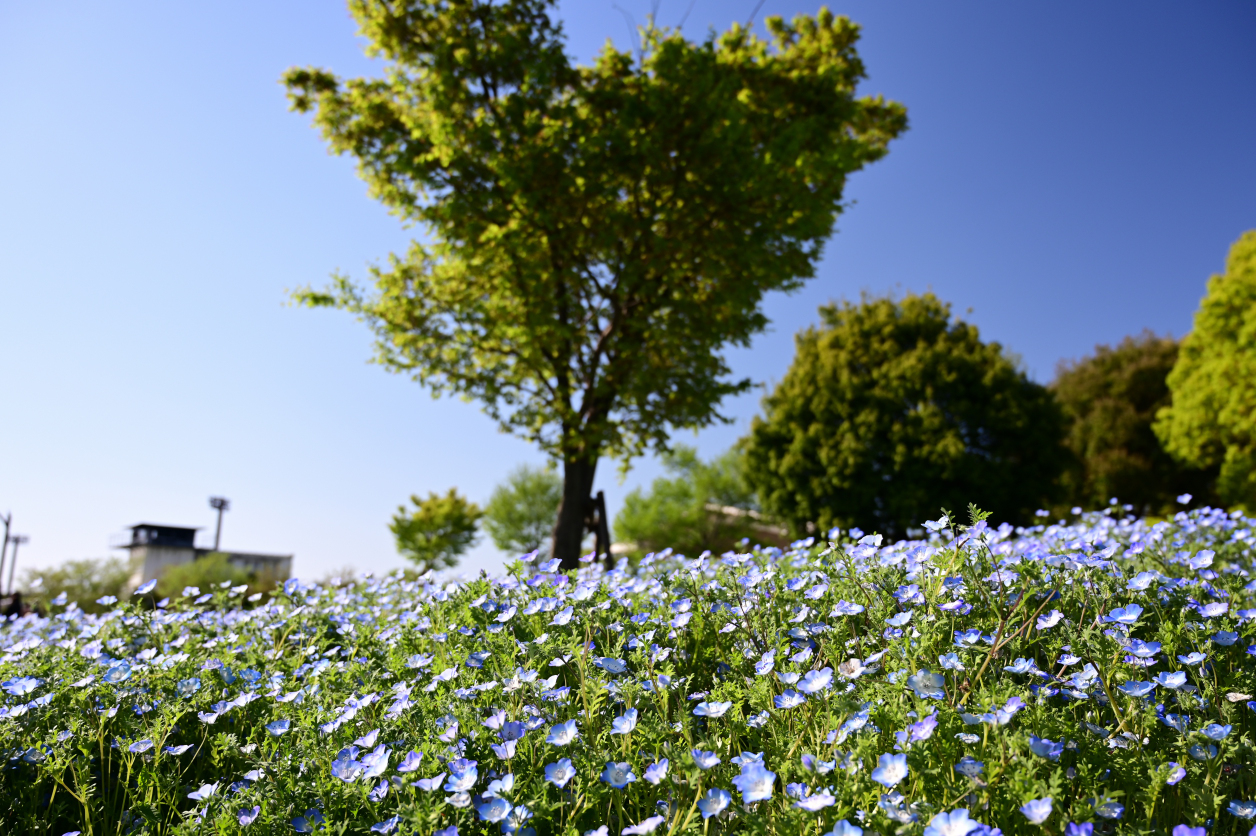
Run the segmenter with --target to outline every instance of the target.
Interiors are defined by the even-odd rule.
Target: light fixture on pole
[[[218,513],[214,544],[213,548],[216,553],[219,550],[223,512],[230,509],[230,504],[228,498],[218,497],[210,497],[209,502],[210,507],[216,509]]]
[[[0,594],[3,594],[3,572],[5,564],[5,558],[10,540],[10,536],[11,512],[6,516],[0,517],[0,521],[2,521],[4,526],[4,536],[3,545],[0,549]]]
[[[13,550],[10,557],[9,566],[9,575],[8,586],[9,594],[12,595],[14,591],[14,571],[15,571],[18,548],[21,544],[29,542],[29,537],[25,535],[15,535],[8,538],[13,545]]]

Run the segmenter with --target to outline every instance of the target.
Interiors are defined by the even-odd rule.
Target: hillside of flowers
[[[195,589],[153,605],[140,595],[97,616],[65,603],[0,625],[0,817],[6,834],[230,833],[675,835],[680,834],[963,834],[1249,833],[1256,811],[1252,734],[1256,688],[1253,519],[1204,508],[1154,523],[1126,517],[1114,508],[1024,530],[988,524],[980,515],[929,522],[925,539],[888,543],[854,529],[780,549],[688,557],[663,553],[610,572],[593,563],[567,575],[535,554],[513,564],[506,578],[439,583],[430,578],[372,577],[321,586],[290,580],[272,596],[247,596],[244,587]]]

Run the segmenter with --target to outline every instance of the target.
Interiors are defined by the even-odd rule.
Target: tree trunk
[[[578,568],[585,528],[585,523],[597,461],[570,460],[564,462],[564,477],[563,494],[554,531],[552,556],[560,559],[562,571]]]

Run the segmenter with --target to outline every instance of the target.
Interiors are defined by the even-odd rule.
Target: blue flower
[[[806,702],[806,698],[802,695],[792,689],[788,689],[783,693],[773,698],[775,707],[779,709],[790,709],[801,705]]]
[[[772,799],[773,787],[776,778],[776,774],[767,769],[762,761],[753,761],[747,764],[743,764],[740,775],[732,779],[732,784],[741,792],[743,803],[747,804]]]
[[[220,785],[217,781],[214,783],[201,785],[198,789],[193,792],[188,794],[187,797],[196,801],[202,801],[207,800],[215,795]]]
[[[653,785],[657,785],[667,777],[669,766],[669,759],[663,758],[647,767],[643,774],[644,780]]]
[[[607,762],[603,772],[600,777],[602,781],[617,789],[623,789],[629,783],[635,781],[636,777],[628,763],[624,762]]]
[[[1209,723],[1202,731],[1205,737],[1218,742],[1224,740],[1231,732],[1232,726],[1228,724],[1223,726],[1216,723]]]
[[[1135,681],[1128,681],[1118,686],[1118,689],[1129,696],[1137,698],[1146,697],[1154,691],[1155,687],[1155,682]]]
[[[622,836],[641,836],[652,832],[660,826],[665,820],[663,816],[656,815],[644,819],[640,823],[623,828],[621,832]]]
[[[1062,753],[1063,749],[1063,741],[1056,742],[1049,739],[1041,738],[1031,734],[1029,737],[1029,748],[1034,754],[1052,761],[1057,761]]]
[[[559,746],[565,746],[569,744],[579,737],[579,733],[575,719],[554,725],[551,729],[546,738],[546,742],[552,745]]]
[[[422,753],[411,750],[397,767],[397,772],[402,773],[409,773],[415,771],[419,766],[423,758]]]
[[[695,764],[702,770],[709,770],[721,762],[721,759],[713,752],[696,749],[692,749],[691,752]]]
[[[6,692],[12,696],[23,696],[32,692],[42,683],[42,680],[29,676],[23,676],[18,678],[0,683],[0,685]]]
[[[1244,800],[1231,800],[1227,808],[1230,813],[1238,817],[1246,819],[1251,819],[1256,816],[1256,801]]]
[[[1170,762],[1166,765],[1172,768],[1166,780],[1166,784],[1171,786],[1175,785],[1183,779],[1186,775],[1186,770],[1176,762]]]
[[[892,788],[902,781],[908,774],[908,768],[905,754],[894,754],[886,753],[879,757],[878,766],[872,771],[870,778],[888,788]]]
[[[793,806],[810,812],[817,812],[836,803],[836,798],[826,790],[823,789],[812,794],[806,795],[795,802]]]
[[[371,833],[372,832],[386,835],[392,833],[398,826],[401,820],[399,815],[395,815],[385,820],[374,824],[370,828]]]
[[[692,713],[696,716],[715,718],[723,717],[728,710],[733,706],[732,702],[709,702],[703,701],[696,706]]]
[[[960,808],[953,811],[939,813],[932,817],[928,825],[924,830],[923,836],[964,836],[979,828],[980,824],[970,819],[966,808]]]
[[[1051,797],[1048,797],[1040,799],[1032,800],[1021,806],[1020,811],[1028,820],[1032,824],[1037,825],[1041,825],[1050,817],[1053,807],[1053,801]]]
[[[704,820],[708,819],[721,813],[731,802],[731,794],[720,788],[711,788],[705,797],[698,801],[698,806]]]
[[[260,806],[255,806],[250,809],[247,808],[239,811],[237,815],[237,820],[242,827],[246,827],[252,824],[256,819],[260,812]]]
[[[560,788],[564,787],[576,774],[571,759],[563,758],[555,763],[547,764],[544,768],[546,780]],[[647,769],[647,781],[649,776]],[[656,780],[650,783],[657,783]]]
[[[1137,622],[1143,611],[1143,607],[1137,604],[1130,604],[1125,607],[1112,609],[1104,618],[1104,622],[1115,623],[1130,626]]]
[[[613,719],[610,734],[626,735],[632,732],[635,728],[637,724],[638,712],[636,708],[630,708],[621,716]]]
[[[919,699],[945,699],[945,679],[942,675],[925,670],[919,670],[917,673],[907,678],[907,686],[912,689]]]
[[[833,670],[830,666],[817,670],[809,671],[798,685],[798,689],[806,694],[813,694],[826,689],[830,687],[833,677]]]
[[[124,681],[130,677],[132,672],[130,663],[123,661],[118,661],[108,668],[102,679],[106,682],[114,684]]]
[[[1186,684],[1187,678],[1185,672],[1162,672],[1156,676],[1154,680],[1157,685],[1173,690],[1177,690],[1181,688]]]
[[[286,719],[282,719],[266,724],[265,728],[271,735],[277,737],[289,731],[291,725],[290,721]]]
[[[477,810],[480,820],[492,823],[497,823],[503,821],[512,809],[512,805],[505,799],[499,798],[493,798],[485,803],[478,806]]]
[[[824,836],[863,836],[864,830],[858,826],[851,824],[847,819],[841,819],[836,822],[830,832]]]
[[[1176,660],[1185,665],[1192,666],[1200,664],[1206,660],[1207,656],[1203,652],[1195,651],[1188,654],[1178,656]]]

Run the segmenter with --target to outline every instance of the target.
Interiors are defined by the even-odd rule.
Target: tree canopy
[[[483,526],[499,549],[517,556],[540,549],[551,536],[562,495],[562,480],[553,469],[537,468],[523,465],[510,473],[505,481],[495,488],[484,508]]]
[[[416,564],[416,570],[422,572],[455,566],[458,558],[475,544],[478,538],[478,525],[483,515],[480,508],[457,493],[452,487],[445,496],[432,492],[422,500],[416,495],[411,497],[412,510],[400,505],[389,524],[399,553]]]
[[[1097,345],[1093,354],[1074,363],[1061,363],[1049,388],[1059,401],[1068,425],[1066,444],[1074,459],[1062,479],[1065,503],[1095,509],[1114,497],[1132,506],[1139,515],[1164,514],[1178,509],[1177,496],[1189,492],[1198,501],[1210,501],[1215,472],[1181,465],[1164,450],[1152,428],[1157,412],[1171,401],[1166,379],[1177,360],[1179,344],[1175,339],[1146,332],[1136,337],[1128,337],[1116,346]]]
[[[604,455],[626,460],[649,449],[664,450],[670,431],[717,422],[720,400],[751,385],[732,378],[721,349],[745,344],[768,323],[759,305],[765,291],[795,289],[811,275],[840,212],[847,175],[886,154],[888,142],[907,128],[903,106],[855,94],[866,70],[856,51],[859,26],[822,8],[815,17],[767,18],[768,41],[739,25],[694,44],[672,29],[645,27],[637,57],[607,45],[591,67],[572,64],[550,0],[352,0],[349,5],[372,54],[385,62],[383,78],[340,79],[323,69],[291,69],[284,78],[294,110],[310,113],[334,152],[353,155],[372,193],[406,223],[420,225],[424,238],[371,271],[372,290],[339,275],[327,291],[302,290],[296,298],[311,305],[335,305],[357,314],[375,331],[376,361],[441,393],[478,400],[503,429],[529,438],[563,465],[564,494],[554,533],[554,553],[575,567],[597,461]]]
[[[856,526],[894,537],[939,515],[942,506],[955,513],[972,502],[1003,520],[1028,522],[1037,505],[1050,499],[1061,469],[1062,417],[1048,390],[1026,378],[997,343],[983,343],[975,326],[951,319],[950,308],[931,294],[901,299],[873,298],[821,307],[822,326],[805,329],[796,337],[797,355],[785,376],[764,401],[764,416],[755,418],[746,442],[747,475],[768,512],[789,523],[797,535],[806,532],[806,524]]]
[[[1192,330],[1183,340],[1177,362],[1167,380],[1173,402],[1160,411],[1154,429],[1171,455],[1194,467],[1219,466],[1217,491],[1224,503],[1256,511],[1256,230],[1244,233],[1229,250],[1225,273],[1209,278],[1205,295],[1195,316]]]
[[[771,540],[771,526],[763,522],[754,492],[745,481],[743,457],[735,448],[709,462],[700,461],[695,449],[677,444],[662,460],[669,476],[657,477],[646,492],[637,487],[627,495],[614,523],[615,538],[634,544],[634,557],[671,547],[678,553],[695,556],[707,549],[720,554],[745,537],[762,543]]]

